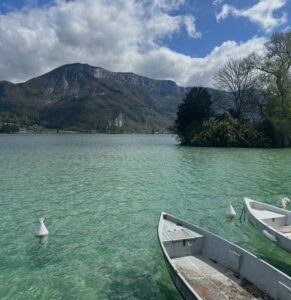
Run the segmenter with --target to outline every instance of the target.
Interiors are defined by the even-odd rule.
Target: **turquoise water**
[[[172,136],[164,135],[0,135],[0,299],[181,299],[168,275],[156,237],[156,228],[160,212],[165,211],[199,225],[248,249],[291,275],[291,255],[266,239],[249,224],[238,220],[229,223],[224,217],[224,209],[231,200],[239,215],[243,206],[243,197],[246,196],[269,203],[274,204],[283,196],[291,196],[291,150],[192,148],[179,147]],[[33,235],[41,216],[45,217],[50,234],[47,241],[41,245]]]

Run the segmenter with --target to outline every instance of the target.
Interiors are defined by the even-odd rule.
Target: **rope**
[[[242,216],[244,221],[245,221],[246,209],[245,204],[244,206],[241,213],[239,219],[241,223],[242,221]]]

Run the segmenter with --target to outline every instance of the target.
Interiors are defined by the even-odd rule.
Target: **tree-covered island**
[[[246,58],[237,60],[230,59],[213,77],[214,86],[220,91],[215,91],[202,87],[193,87],[178,107],[176,120],[174,124],[174,129],[182,145],[225,147],[291,147],[291,75],[290,71],[291,65],[291,31],[282,33],[274,33],[265,46],[266,50],[263,54],[254,53]]]

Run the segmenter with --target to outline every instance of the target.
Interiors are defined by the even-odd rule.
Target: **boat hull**
[[[272,227],[265,224],[255,217],[251,210],[249,205],[246,205],[246,212],[247,218],[252,225],[256,228],[267,238],[282,248],[289,252],[291,252],[291,240],[283,235],[277,231],[272,229]],[[277,208],[277,211],[280,211],[282,209]],[[275,239],[271,238],[274,237]]]
[[[234,299],[256,299],[257,295],[261,295],[261,299],[271,299],[282,300],[291,299],[291,278],[277,269],[245,250],[203,229],[163,212],[160,217],[158,229],[158,238],[163,254],[167,269],[174,284],[184,299],[189,300],[195,299],[196,300],[210,299],[214,300],[227,298]]]
[[[247,213],[247,217],[251,224],[253,225],[260,231],[268,238],[268,236],[265,235],[263,231],[270,233],[270,234],[276,238],[276,241],[273,241],[270,237],[269,239],[275,243],[282,248],[289,252],[291,252],[291,246],[290,239],[284,237],[279,234],[268,226],[261,224],[261,222],[257,220],[254,216],[249,213]]]

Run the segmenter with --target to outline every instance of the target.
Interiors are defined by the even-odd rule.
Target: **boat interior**
[[[231,299],[241,300],[246,299],[258,299],[265,300],[272,299],[249,282],[239,276],[239,268],[241,255],[232,251],[224,254],[229,256],[227,260],[229,265],[227,267],[210,258],[206,254],[207,248],[212,246],[207,243],[205,237],[197,232],[188,229],[173,221],[164,220],[164,224],[162,232],[162,241],[171,260],[172,264],[196,293],[204,300]],[[219,252],[221,249],[217,249]]]
[[[251,202],[250,205],[251,206],[253,215],[268,226],[269,226],[276,230],[285,236],[291,239],[291,218],[288,213],[289,212],[283,213],[282,214],[282,210],[279,208],[274,207],[273,210],[268,209],[268,207],[259,203],[255,202]]]

